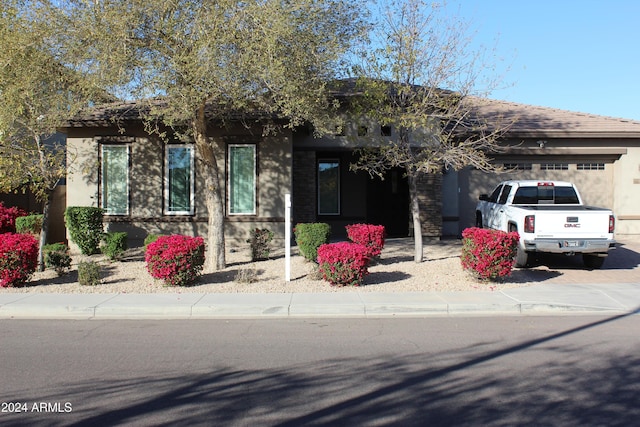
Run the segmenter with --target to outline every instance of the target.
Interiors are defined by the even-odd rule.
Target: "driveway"
[[[624,236],[617,238],[618,243],[615,249],[611,250],[602,268],[597,270],[589,270],[584,267],[581,256],[568,257],[563,255],[547,255],[542,258],[541,265],[527,269],[515,269],[511,278],[520,281],[538,281],[546,283],[565,284],[574,284],[595,283],[599,284],[614,283],[640,283],[640,236]]]

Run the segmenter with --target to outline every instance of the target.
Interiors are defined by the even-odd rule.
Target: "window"
[[[358,136],[362,137],[367,135],[368,134],[368,130],[367,126],[361,125],[358,128]]]
[[[129,145],[102,145],[101,194],[101,205],[107,215],[129,215]]]
[[[229,214],[239,214],[254,215],[256,211],[256,146],[251,144],[229,145],[228,154],[228,159],[229,177],[228,181],[229,203]]]
[[[540,165],[541,170],[568,170],[568,164],[566,163],[544,163]]]
[[[495,203],[497,202],[499,196],[503,186],[502,185],[498,185],[491,194],[488,199],[488,201]]]
[[[391,136],[392,131],[390,125],[382,125],[380,129],[380,132],[381,136]]]
[[[503,166],[504,169],[509,171],[524,170],[532,170],[532,164],[530,163],[504,163]]]
[[[574,188],[573,187],[569,187],[555,186],[555,204],[579,204],[578,197]]]
[[[184,214],[189,215],[194,213],[194,150],[192,146],[188,145],[176,145],[166,145],[165,168],[165,214],[174,215]]]
[[[320,160],[318,163],[318,215],[340,215],[340,193],[339,189],[340,179],[340,172],[339,174],[340,165],[339,160]]]
[[[510,193],[512,187],[509,185],[505,185],[502,192],[500,197],[498,201],[499,204],[505,204]]]
[[[530,187],[519,187],[515,194],[513,199],[512,204],[521,205],[519,204],[526,205],[531,205],[538,204],[538,188],[529,186]]]
[[[577,166],[577,170],[605,170],[605,164],[603,163],[578,163]]]
[[[553,186],[531,186],[527,187],[521,187],[517,190],[512,203],[515,204],[529,205],[542,204],[577,204],[579,203],[577,195],[573,187]]]

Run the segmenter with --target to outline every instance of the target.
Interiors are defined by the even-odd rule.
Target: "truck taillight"
[[[535,216],[533,215],[527,215],[529,216],[525,216],[524,223],[524,232],[529,233],[534,233],[535,231]]]
[[[610,215],[609,218],[609,233],[613,233],[615,228],[615,220],[614,215]]]

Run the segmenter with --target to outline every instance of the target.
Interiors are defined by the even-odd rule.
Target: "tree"
[[[418,198],[418,180],[422,174],[440,173],[445,168],[459,169],[468,166],[484,170],[494,169],[487,154],[498,149],[498,139],[508,129],[509,123],[500,123],[495,116],[490,124],[477,112],[481,102],[479,87],[481,73],[488,70],[482,62],[484,51],[472,49],[470,39],[466,34],[467,24],[461,21],[443,19],[441,6],[417,0],[402,0],[389,3],[387,9],[381,13],[381,21],[376,27],[372,43],[376,48],[364,51],[356,68],[358,78],[356,86],[359,96],[355,98],[355,114],[371,119],[384,126],[389,126],[396,132],[391,136],[370,135],[373,143],[367,148],[359,149],[359,160],[350,166],[354,170],[364,170],[381,178],[386,170],[395,167],[403,168],[409,183],[410,205],[415,243],[414,261],[421,262],[423,257],[420,209]],[[494,82],[490,79],[485,82],[484,96],[493,88]]]
[[[262,120],[271,120],[271,125],[294,127],[310,121],[318,133],[328,129],[327,120],[333,108],[325,87],[340,68],[340,60],[363,28],[361,13],[365,9],[359,1],[345,2],[338,0],[256,0],[246,1],[224,0],[213,2],[198,0],[165,0],[97,1],[71,0],[58,10],[64,13],[55,20],[66,20],[68,29],[59,43],[66,45],[67,61],[115,93],[138,101],[148,130],[165,137],[163,124],[175,134],[194,141],[200,170],[204,172],[206,205],[208,213],[207,270],[217,270],[225,267],[224,222],[224,207],[214,142],[207,132],[210,123],[226,123],[258,112]]]
[[[17,0],[5,0],[0,15],[0,98],[2,102],[0,106],[0,191],[9,192],[20,190],[32,192],[38,201],[42,202],[43,220],[38,259],[40,270],[44,269],[42,249],[47,239],[49,220],[49,209],[53,193],[59,182],[66,174],[65,150],[63,145],[53,137],[58,127],[88,103],[90,92],[82,83],[77,74],[71,72],[56,61],[46,43],[51,29],[38,15],[39,2],[24,2]]]

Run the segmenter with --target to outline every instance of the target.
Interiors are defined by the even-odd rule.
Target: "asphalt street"
[[[0,320],[2,343],[0,349],[1,399],[0,426],[148,425],[207,426],[399,425],[488,426],[537,425],[624,426],[635,425],[640,416],[640,338],[640,315],[621,314],[602,316],[530,316],[346,319],[130,320]]]

